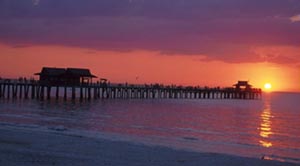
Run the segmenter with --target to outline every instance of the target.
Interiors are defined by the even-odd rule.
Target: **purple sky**
[[[217,60],[234,63],[247,62],[259,62],[267,60],[271,62],[283,64],[287,63],[300,64],[300,57],[299,48],[300,42],[300,0],[0,0],[0,42],[17,47],[39,44],[44,45],[56,45],[73,46],[103,50],[113,50],[117,51],[140,50],[159,51],[163,54],[170,55],[176,54],[187,55],[204,55],[206,60]]]

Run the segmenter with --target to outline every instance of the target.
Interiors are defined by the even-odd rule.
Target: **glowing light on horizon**
[[[265,90],[271,91],[270,90],[272,89],[272,85],[269,83],[265,83],[264,86]]]

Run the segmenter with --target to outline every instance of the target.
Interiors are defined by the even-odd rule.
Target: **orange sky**
[[[295,91],[300,92],[300,9],[300,1],[294,0],[275,0],[271,1],[251,0],[221,0],[217,1],[205,0],[162,0],[105,0],[97,1],[43,0],[37,1],[27,0],[17,1],[7,0],[0,4],[0,77],[6,77],[33,76],[33,73],[39,72],[43,66],[52,67],[67,67],[90,68],[95,75],[106,78],[112,82],[147,83],[158,83],[184,85],[216,86],[225,87],[231,86],[239,80],[249,80],[253,86],[263,88],[265,83],[271,83],[274,91]]]
[[[184,85],[217,86],[230,86],[238,80],[250,80],[250,83],[256,87],[263,88],[264,83],[271,82],[274,91],[300,91],[300,78],[299,67],[269,63],[227,63],[219,61],[204,61],[201,56],[181,55],[163,55],[158,52],[138,50],[125,52],[105,51],[100,51],[84,48],[57,46],[43,46],[13,47],[4,44],[0,44],[0,77],[16,77],[23,76],[32,77],[34,72],[39,72],[43,66],[54,67],[75,67],[90,68],[93,73],[99,77],[103,77],[108,79],[112,82],[147,83],[159,83]]]

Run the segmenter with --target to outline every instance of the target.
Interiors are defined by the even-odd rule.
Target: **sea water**
[[[267,159],[300,163],[300,93],[266,93],[261,100],[252,100],[188,99],[103,99],[79,102],[80,101],[44,100],[46,101],[32,100],[14,100],[0,99],[0,125],[4,126],[8,124],[20,126],[25,125],[31,125],[49,128],[57,128],[62,130],[70,130],[117,134],[120,139],[123,137],[131,137],[133,141],[139,141],[147,144],[156,145],[161,145],[193,151],[216,153],[221,153],[233,155]]]

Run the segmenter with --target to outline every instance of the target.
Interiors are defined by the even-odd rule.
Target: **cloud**
[[[263,61],[281,64],[300,64],[300,47],[298,46],[280,46],[276,45],[278,46],[271,46],[257,47],[252,49],[255,54],[259,56],[257,58],[261,59]]]
[[[39,5],[40,1],[41,0],[32,0],[33,5],[35,6]]]
[[[55,1],[51,0],[39,1],[39,6],[32,6],[32,0],[0,0],[0,42],[16,45],[24,45],[39,44],[72,46],[90,48],[98,50],[112,50],[116,51],[145,50],[162,52],[162,54],[205,55],[207,60],[217,60],[234,63],[247,62],[257,62],[262,60],[252,49],[252,47],[281,45],[290,46],[299,46],[300,38],[293,34],[300,34],[299,27],[286,21],[287,18],[297,11],[300,1],[296,0],[273,0],[271,4],[268,0],[188,0],[113,0],[78,0],[74,1],[66,0]]]
[[[24,48],[31,47],[33,45],[23,44],[18,44],[16,45],[12,45],[13,48]]]
[[[299,22],[300,20],[300,13],[299,15],[295,15],[291,17],[290,16],[290,21],[293,22]]]

